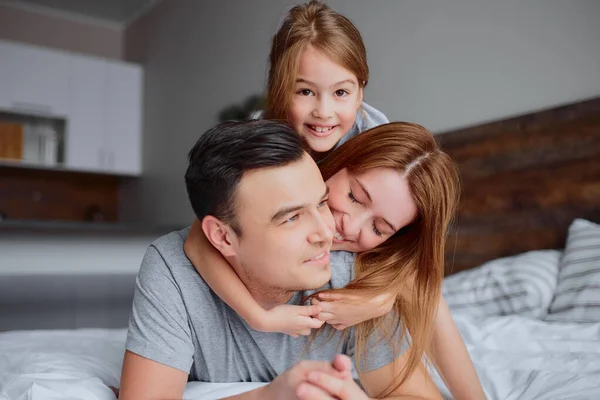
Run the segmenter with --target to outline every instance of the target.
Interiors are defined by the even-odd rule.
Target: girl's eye
[[[351,190],[348,194],[348,196],[352,202],[360,204],[360,203],[354,196]]]
[[[298,91],[297,90],[297,94],[299,94],[303,96],[309,96],[313,94],[313,92],[311,90],[307,89],[302,89]]]
[[[342,89],[340,89],[335,92],[336,97],[337,96],[340,97],[344,97],[348,95],[349,94],[346,90]]]
[[[374,222],[373,225],[373,231],[377,236],[381,237],[383,235],[382,232],[379,231],[376,226]]]

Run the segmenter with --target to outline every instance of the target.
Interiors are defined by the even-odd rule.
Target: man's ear
[[[235,256],[236,254],[235,250],[232,245],[234,238],[234,234],[230,227],[222,221],[215,217],[208,215],[202,219],[202,228],[206,237],[213,246],[224,256]]]

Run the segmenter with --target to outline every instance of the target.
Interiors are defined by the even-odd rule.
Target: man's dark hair
[[[236,190],[245,172],[262,168],[284,166],[300,160],[309,148],[305,140],[295,130],[285,123],[269,120],[254,120],[250,121],[222,123],[210,129],[200,137],[188,155],[189,165],[185,174],[186,188],[191,205],[198,219],[202,220],[206,215],[212,215],[229,224],[239,237],[242,233],[240,227],[236,220],[235,210],[236,202]]]

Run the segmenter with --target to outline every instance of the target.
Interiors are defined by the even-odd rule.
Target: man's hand
[[[332,374],[321,371],[311,371],[308,375],[308,382],[304,382],[300,384],[296,393],[300,400],[368,400],[368,397],[352,378],[351,369],[351,361],[347,356],[337,355],[332,365],[338,373]]]
[[[310,335],[312,329],[320,328],[324,322],[316,318],[322,309],[318,306],[313,305],[309,306],[301,306],[284,304],[275,307],[266,312],[266,319],[264,325],[254,329],[269,332],[281,332],[296,337],[300,335]]]
[[[339,355],[334,362],[324,361],[301,361],[280,375],[268,385],[264,389],[262,398],[276,400],[296,400],[305,398],[299,395],[298,390],[300,390],[302,384],[308,384],[310,373],[323,373],[330,377],[345,381],[348,379],[352,380],[351,373],[342,366],[336,365],[340,363],[336,361]],[[307,399],[312,397],[306,397]]]

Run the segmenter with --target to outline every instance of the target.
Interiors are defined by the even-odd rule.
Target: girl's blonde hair
[[[337,64],[352,72],[357,77],[359,85],[362,89],[368,84],[369,72],[365,47],[360,33],[350,20],[329,8],[326,4],[314,0],[307,3],[293,7],[287,15],[278,31],[273,37],[271,50],[269,58],[270,65],[267,83],[266,98],[264,117],[268,119],[276,119],[287,120],[298,72],[300,57],[305,48],[310,45],[330,58]]]
[[[394,348],[394,360],[398,355],[398,333],[411,343],[406,368],[394,374],[399,378],[382,395],[387,395],[406,380],[422,360],[424,354],[428,354],[437,309],[441,294],[441,285],[444,274],[444,258],[446,237],[459,202],[460,186],[458,170],[452,159],[439,148],[432,134],[420,125],[402,122],[394,122],[375,127],[351,139],[331,154],[320,166],[324,180],[328,179],[344,168],[357,175],[374,168],[393,168],[406,176],[418,211],[415,220],[376,248],[358,254],[355,263],[355,279],[343,289],[333,290],[337,292],[358,292],[367,296],[375,296],[385,293],[397,293],[394,309],[396,318],[382,317],[364,322],[356,326],[356,344],[357,366],[369,366],[360,360],[365,358],[368,336],[383,332]]]

